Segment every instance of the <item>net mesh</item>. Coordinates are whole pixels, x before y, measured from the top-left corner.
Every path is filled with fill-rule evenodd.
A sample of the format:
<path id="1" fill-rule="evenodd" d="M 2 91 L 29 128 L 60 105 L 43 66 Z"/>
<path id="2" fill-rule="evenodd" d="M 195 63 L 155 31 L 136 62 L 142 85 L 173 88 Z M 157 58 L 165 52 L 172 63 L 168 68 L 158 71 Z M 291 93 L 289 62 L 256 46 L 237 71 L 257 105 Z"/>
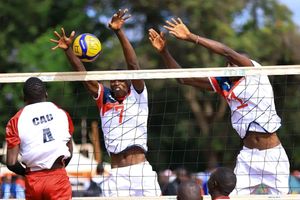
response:
<path id="1" fill-rule="evenodd" d="M 69 112 L 72 117 L 75 126 L 74 143 L 74 154 L 71 162 L 67 168 L 72 185 L 74 199 L 90 195 L 86 193 L 91 179 L 100 182 L 107 177 L 110 170 L 110 159 L 106 151 L 100 127 L 99 115 L 95 103 L 80 81 L 93 80 L 103 80 L 105 85 L 107 80 L 145 79 L 148 91 L 149 101 L 148 148 L 147 159 L 157 173 L 167 177 L 170 183 L 175 177 L 175 169 L 183 166 L 191 173 L 191 177 L 203 184 L 203 193 L 207 194 L 206 182 L 212 169 L 219 166 L 234 168 L 237 155 L 242 147 L 240 139 L 232 127 L 230 120 L 230 112 L 226 101 L 215 93 L 205 92 L 192 87 L 178 84 L 174 78 L 247 76 L 256 75 L 268 75 L 274 91 L 274 98 L 278 114 L 282 121 L 282 126 L 278 131 L 280 139 L 287 153 L 291 165 L 290 192 L 297 195 L 300 191 L 300 182 L 297 175 L 300 164 L 299 147 L 298 142 L 300 138 L 300 127 L 298 121 L 300 114 L 299 104 L 300 90 L 300 65 L 292 65 L 288 66 L 266 66 L 259 68 L 246 67 L 242 68 L 195 68 L 175 70 L 152 70 L 126 71 L 104 71 L 82 72 L 20 73 L 0 74 L 0 82 L 6 104 L 2 106 L 1 132 L 5 132 L 4 128 L 9 118 L 23 105 L 21 92 L 23 82 L 33 75 L 46 81 L 50 100 L 56 103 Z M 259 195 L 252 199 L 300 199 L 298 195 L 279 196 Z M 0 172 L 2 177 L 12 173 L 4 165 L 6 147 L 4 142 L 1 150 L 2 162 Z M 98 163 L 104 160 L 104 175 L 96 175 Z M 268 188 L 261 186 L 254 192 L 258 194 L 266 194 Z M 163 196 L 158 199 L 175 199 L 175 196 Z M 250 197 L 237 196 L 233 199 L 246 199 Z M 209 199 L 208 195 L 203 199 Z"/>

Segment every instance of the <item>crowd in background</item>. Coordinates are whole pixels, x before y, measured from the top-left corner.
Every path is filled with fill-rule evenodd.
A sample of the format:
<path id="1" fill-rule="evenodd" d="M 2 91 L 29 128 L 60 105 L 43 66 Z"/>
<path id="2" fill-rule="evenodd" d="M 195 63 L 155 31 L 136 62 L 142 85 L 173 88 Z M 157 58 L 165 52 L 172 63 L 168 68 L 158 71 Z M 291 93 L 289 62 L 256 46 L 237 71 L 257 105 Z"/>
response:
<path id="1" fill-rule="evenodd" d="M 162 191 L 162 195 L 177 195 L 178 189 L 181 183 L 192 181 L 199 185 L 199 194 L 204 195 L 209 195 L 208 188 L 207 184 L 212 171 L 206 171 L 202 172 L 194 173 L 189 172 L 185 167 L 179 167 L 174 170 L 168 169 L 162 170 L 158 172 L 159 183 Z M 9 174 L 1 175 L 1 186 L 0 197 L 4 199 L 15 198 L 25 198 L 25 182 L 23 177 Z M 99 164 L 97 168 L 97 176 L 92 178 L 84 184 L 84 191 L 79 191 L 73 190 L 73 197 L 80 196 L 90 197 L 95 196 L 101 196 L 102 193 L 101 184 L 104 178 L 102 174 L 103 174 L 103 165 Z M 292 170 L 290 178 L 290 194 L 300 194 L 300 170 Z M 263 186 L 258 187 L 254 194 L 263 194 L 267 193 L 268 188 L 262 185 Z"/>

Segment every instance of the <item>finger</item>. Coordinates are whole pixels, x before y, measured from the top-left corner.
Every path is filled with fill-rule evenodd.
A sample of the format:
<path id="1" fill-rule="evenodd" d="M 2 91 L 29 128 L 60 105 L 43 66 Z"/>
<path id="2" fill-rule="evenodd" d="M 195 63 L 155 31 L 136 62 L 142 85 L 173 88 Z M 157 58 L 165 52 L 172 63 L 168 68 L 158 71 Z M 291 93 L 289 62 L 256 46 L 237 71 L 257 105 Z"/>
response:
<path id="1" fill-rule="evenodd" d="M 163 25 L 164 28 L 170 31 L 174 30 L 173 29 L 173 27 L 170 27 L 165 25 L 164 27 Z"/>
<path id="2" fill-rule="evenodd" d="M 173 18 L 170 19 L 174 22 L 175 26 L 176 25 L 179 23 Z"/>
<path id="3" fill-rule="evenodd" d="M 149 32 L 149 36 L 154 39 L 155 37 L 155 33 L 151 32 Z"/>
<path id="4" fill-rule="evenodd" d="M 57 46 L 50 48 L 53 50 L 57 49 L 58 48 L 58 44 Z"/>
<path id="5" fill-rule="evenodd" d="M 128 11 L 127 7 L 126 9 L 124 9 L 121 13 L 121 17 L 123 17 Z"/>
<path id="6" fill-rule="evenodd" d="M 152 43 L 154 39 L 151 37 L 149 37 L 149 39 Z"/>
<path id="7" fill-rule="evenodd" d="M 165 35 L 164 32 L 160 32 L 160 35 L 162 39 L 165 39 Z"/>
<path id="8" fill-rule="evenodd" d="M 64 28 L 61 28 L 62 35 L 65 36 L 66 36 L 65 33 L 65 32 Z"/>
<path id="9" fill-rule="evenodd" d="M 61 38 L 60 34 L 56 31 L 54 31 L 54 34 L 59 38 Z"/>
<path id="10" fill-rule="evenodd" d="M 122 10 L 120 8 L 116 14 L 118 16 L 120 16 L 122 14 Z"/>
<path id="11" fill-rule="evenodd" d="M 123 19 L 124 21 L 130 18 L 132 16 L 130 15 L 123 17 Z"/>
<path id="12" fill-rule="evenodd" d="M 169 26 L 173 27 L 177 26 L 176 25 L 167 20 L 166 22 Z"/>
<path id="13" fill-rule="evenodd" d="M 59 41 L 54 39 L 50 39 L 50 41 L 55 43 L 59 43 Z"/>
<path id="14" fill-rule="evenodd" d="M 176 37 L 177 33 L 173 31 L 170 31 L 169 33 L 174 36 Z"/>
<path id="15" fill-rule="evenodd" d="M 154 37 L 156 37 L 158 35 L 156 31 L 154 29 L 150 29 L 152 30 L 149 30 L 149 34 L 150 34 Z"/>
<path id="16" fill-rule="evenodd" d="M 177 18 L 177 19 L 181 25 L 182 24 L 184 23 L 182 21 L 181 18 Z"/>
<path id="17" fill-rule="evenodd" d="M 71 37 L 69 38 L 73 40 L 75 36 L 75 31 L 72 31 L 70 36 Z"/>

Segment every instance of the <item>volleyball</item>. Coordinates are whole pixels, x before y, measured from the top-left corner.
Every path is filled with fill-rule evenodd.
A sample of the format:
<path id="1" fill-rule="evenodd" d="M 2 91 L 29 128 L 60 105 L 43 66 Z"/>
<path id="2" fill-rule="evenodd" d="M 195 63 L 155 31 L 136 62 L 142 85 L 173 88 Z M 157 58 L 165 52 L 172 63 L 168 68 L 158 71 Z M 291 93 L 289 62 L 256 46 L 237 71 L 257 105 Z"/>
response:
<path id="1" fill-rule="evenodd" d="M 101 43 L 99 39 L 94 35 L 89 33 L 85 33 L 76 37 L 73 43 L 73 51 L 76 56 L 80 58 L 81 61 L 86 62 L 93 62 L 99 55 L 101 51 Z"/>

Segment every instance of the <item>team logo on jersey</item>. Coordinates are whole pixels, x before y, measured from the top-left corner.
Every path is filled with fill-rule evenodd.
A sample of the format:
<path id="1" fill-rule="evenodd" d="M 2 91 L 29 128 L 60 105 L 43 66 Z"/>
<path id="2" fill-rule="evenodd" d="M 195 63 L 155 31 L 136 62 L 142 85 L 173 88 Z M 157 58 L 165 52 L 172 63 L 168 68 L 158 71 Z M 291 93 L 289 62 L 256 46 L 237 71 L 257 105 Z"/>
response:
<path id="1" fill-rule="evenodd" d="M 43 128 L 43 141 L 44 143 L 49 142 L 54 140 L 54 139 L 51 132 L 49 128 L 45 128 L 44 130 Z"/>

